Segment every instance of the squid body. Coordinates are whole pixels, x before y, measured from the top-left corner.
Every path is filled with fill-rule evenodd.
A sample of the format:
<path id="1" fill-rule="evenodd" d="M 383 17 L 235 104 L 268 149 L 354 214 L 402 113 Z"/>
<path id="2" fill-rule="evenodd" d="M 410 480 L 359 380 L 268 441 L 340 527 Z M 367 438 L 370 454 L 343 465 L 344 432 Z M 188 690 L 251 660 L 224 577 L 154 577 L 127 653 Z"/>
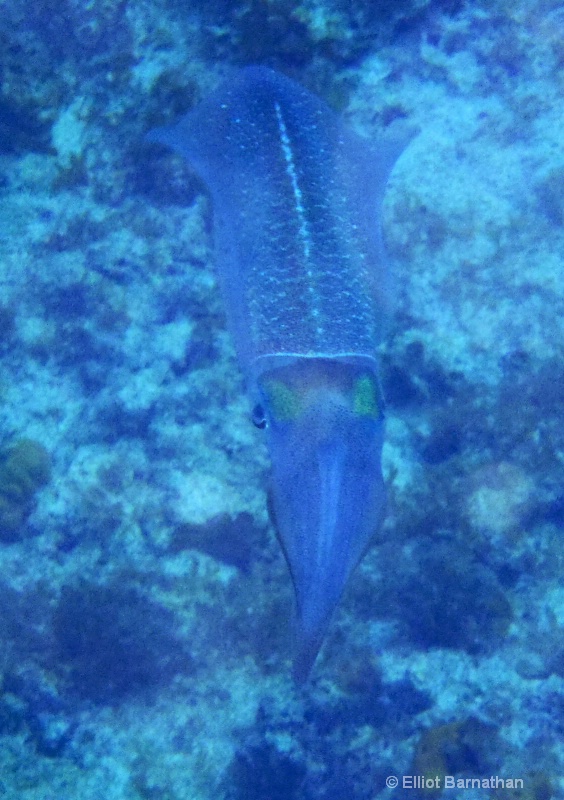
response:
<path id="1" fill-rule="evenodd" d="M 305 679 L 316 657 L 333 612 L 352 573 L 382 521 L 386 502 L 381 466 L 384 419 L 376 356 L 385 308 L 386 271 L 380 229 L 381 202 L 387 178 L 405 142 L 369 142 L 348 130 L 324 103 L 291 80 L 263 67 L 244 68 L 173 126 L 152 131 L 148 139 L 170 146 L 185 156 L 212 194 L 218 267 L 228 321 L 255 406 L 255 423 L 265 428 L 272 467 L 272 501 L 276 528 L 293 580 L 297 607 L 295 675 Z"/>

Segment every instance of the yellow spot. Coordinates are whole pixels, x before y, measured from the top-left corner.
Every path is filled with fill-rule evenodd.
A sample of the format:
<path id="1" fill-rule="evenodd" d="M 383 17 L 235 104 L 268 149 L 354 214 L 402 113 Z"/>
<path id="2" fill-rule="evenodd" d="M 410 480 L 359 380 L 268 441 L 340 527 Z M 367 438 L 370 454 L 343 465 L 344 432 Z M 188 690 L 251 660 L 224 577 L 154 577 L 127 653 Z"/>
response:
<path id="1" fill-rule="evenodd" d="M 284 383 L 278 380 L 271 380 L 266 383 L 265 389 L 267 393 L 270 409 L 274 418 L 278 421 L 288 421 L 295 420 L 299 415 L 301 411 L 301 406 L 298 395 L 293 391 Z"/>
<path id="2" fill-rule="evenodd" d="M 353 402 L 353 411 L 356 416 L 367 416 L 375 418 L 379 416 L 380 411 L 378 403 L 378 394 L 376 385 L 374 380 L 370 375 L 365 375 L 357 379 L 354 387 Z"/>

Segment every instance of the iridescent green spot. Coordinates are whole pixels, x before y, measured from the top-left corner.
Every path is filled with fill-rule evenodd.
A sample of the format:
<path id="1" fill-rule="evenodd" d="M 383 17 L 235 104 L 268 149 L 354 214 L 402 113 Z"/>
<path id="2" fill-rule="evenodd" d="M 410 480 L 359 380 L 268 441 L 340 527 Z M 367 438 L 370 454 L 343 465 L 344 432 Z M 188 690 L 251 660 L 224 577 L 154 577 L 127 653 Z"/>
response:
<path id="1" fill-rule="evenodd" d="M 379 417 L 380 411 L 378 400 L 378 390 L 374 379 L 368 375 L 364 375 L 356 380 L 353 391 L 353 411 L 356 416 L 367 416 L 375 418 Z"/>
<path id="2" fill-rule="evenodd" d="M 283 422 L 295 420 L 299 415 L 301 411 L 301 406 L 298 395 L 284 383 L 278 380 L 271 380 L 266 383 L 265 388 L 267 395 L 269 408 L 275 420 Z"/>

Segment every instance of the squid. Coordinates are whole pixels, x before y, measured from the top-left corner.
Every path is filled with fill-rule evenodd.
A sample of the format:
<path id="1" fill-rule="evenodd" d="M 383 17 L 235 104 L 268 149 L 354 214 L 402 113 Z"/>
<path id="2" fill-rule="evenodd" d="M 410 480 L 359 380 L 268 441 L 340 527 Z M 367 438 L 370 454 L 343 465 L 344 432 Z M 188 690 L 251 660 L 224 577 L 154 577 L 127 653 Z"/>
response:
<path id="1" fill-rule="evenodd" d="M 386 498 L 381 466 L 384 431 L 384 406 L 378 373 L 377 352 L 387 308 L 387 271 L 381 232 L 381 207 L 387 179 L 408 138 L 371 142 L 350 130 L 324 102 L 288 78 L 264 67 L 248 67 L 237 72 L 173 126 L 150 131 L 149 140 L 172 148 L 186 158 L 210 192 L 213 206 L 216 259 L 229 327 L 252 400 L 254 423 L 265 431 L 271 466 L 273 518 L 293 583 L 296 603 L 294 674 L 299 681 L 307 678 L 348 580 L 384 520 Z"/>

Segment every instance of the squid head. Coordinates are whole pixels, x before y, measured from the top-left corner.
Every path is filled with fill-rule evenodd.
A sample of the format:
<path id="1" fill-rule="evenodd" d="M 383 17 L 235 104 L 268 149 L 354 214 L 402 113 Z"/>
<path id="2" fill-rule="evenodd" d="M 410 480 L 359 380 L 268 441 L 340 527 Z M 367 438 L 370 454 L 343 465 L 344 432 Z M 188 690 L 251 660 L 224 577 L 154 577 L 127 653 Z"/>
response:
<path id="1" fill-rule="evenodd" d="M 294 670 L 298 680 L 306 677 L 316 657 L 332 615 L 350 575 L 363 555 L 384 514 L 385 494 L 380 465 L 384 426 L 380 391 L 376 374 L 370 367 L 321 358 L 303 358 L 290 365 L 267 370 L 260 378 L 261 407 L 266 425 L 272 465 L 272 499 L 276 528 L 293 579 L 297 610 L 296 632 L 297 648 Z"/>

